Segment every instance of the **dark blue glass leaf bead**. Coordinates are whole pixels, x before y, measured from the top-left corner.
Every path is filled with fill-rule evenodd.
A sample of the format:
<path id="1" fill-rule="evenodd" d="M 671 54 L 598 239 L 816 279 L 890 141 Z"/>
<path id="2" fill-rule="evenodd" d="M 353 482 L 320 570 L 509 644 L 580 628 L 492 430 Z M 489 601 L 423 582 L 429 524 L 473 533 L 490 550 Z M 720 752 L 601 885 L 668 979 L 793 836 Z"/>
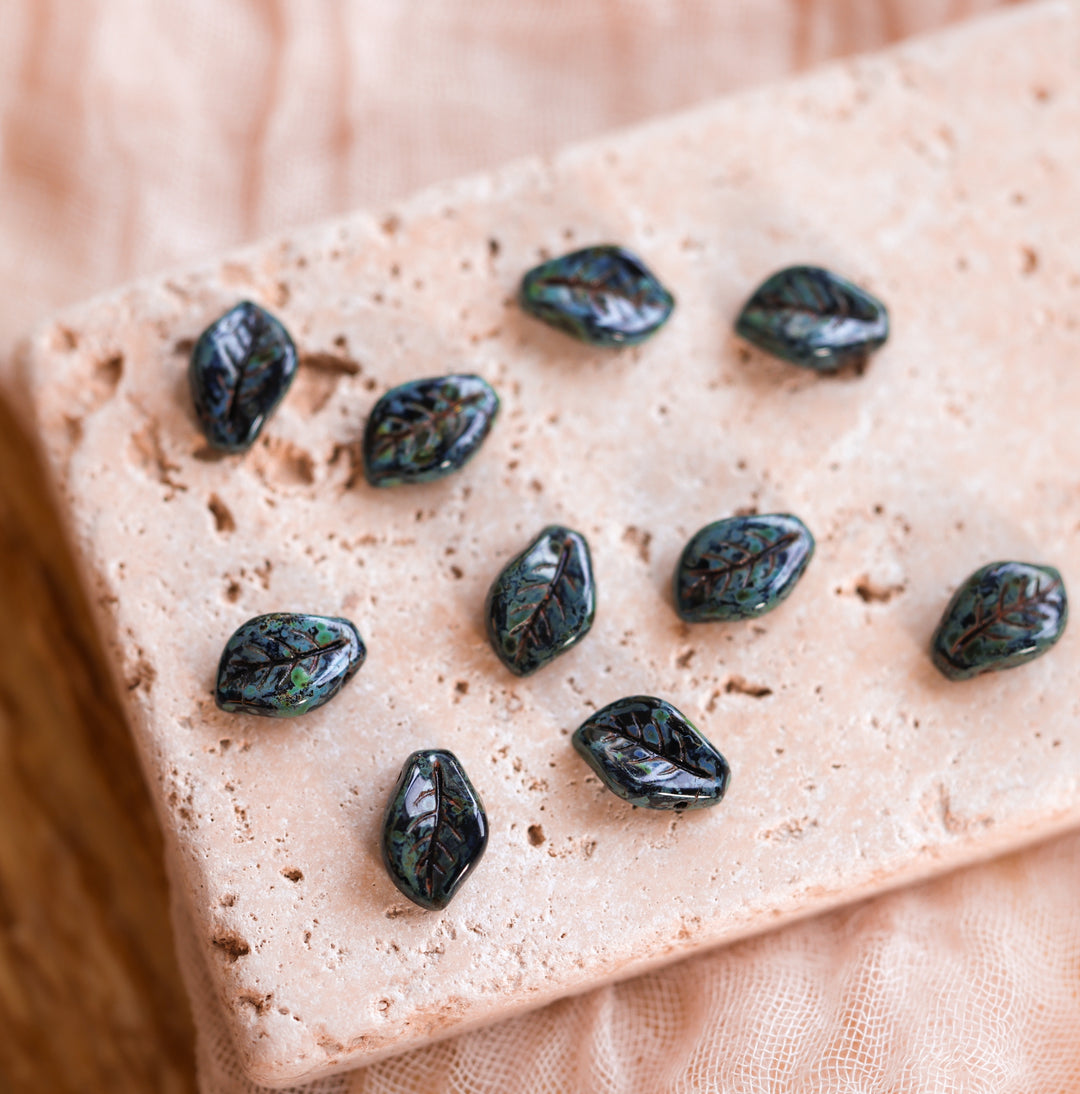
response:
<path id="1" fill-rule="evenodd" d="M 436 480 L 461 468 L 477 451 L 488 434 L 499 408 L 499 399 L 492 387 L 479 376 L 456 374 L 442 377 L 412 381 L 392 389 L 379 399 L 367 421 L 363 444 L 365 476 L 372 486 L 383 487 Z"/>
<path id="2" fill-rule="evenodd" d="M 674 298 L 635 255 L 618 246 L 604 245 L 585 248 L 537 266 L 525 275 L 520 289 L 520 304 L 526 312 L 591 345 L 604 346 L 634 345 L 654 334 L 667 320 L 674 306 Z"/>
<path id="3" fill-rule="evenodd" d="M 458 759 L 448 750 L 415 751 L 405 763 L 392 794 L 385 814 L 382 842 L 383 861 L 394 884 L 410 900 L 429 911 L 445 908 L 485 852 L 489 828 L 482 803 Z"/>
<path id="4" fill-rule="evenodd" d="M 546 528 L 524 551 L 509 562 L 496 579 L 488 594 L 485 612 L 489 640 L 496 653 L 509 670 L 520 677 L 531 674 L 580 641 L 589 631 L 595 614 L 596 594 L 588 545 L 582 534 L 554 524 Z"/>
<path id="5" fill-rule="evenodd" d="M 298 365 L 297 352 L 290 336 L 278 320 L 262 308 L 250 302 L 242 302 L 227 312 L 203 332 L 193 348 L 189 371 L 189 378 L 197 417 L 211 447 L 230 453 L 243 452 L 253 444 L 267 420 L 285 395 L 295 376 Z"/>
<path id="6" fill-rule="evenodd" d="M 275 613 L 252 618 L 235 631 L 226 644 L 219 665 L 215 698 L 221 710 L 287 718 L 306 713 L 328 702 L 361 667 L 367 652 L 356 627 L 346 619 L 294 613 Z"/>
<path id="7" fill-rule="evenodd" d="M 1003 560 L 983 566 L 969 577 L 954 594 L 933 637 L 931 645 L 933 663 L 950 680 L 964 680 L 983 673 L 1016 667 L 1042 655 L 1056 643 L 1064 631 L 1068 616 L 1067 598 L 1061 574 L 1053 567 Z"/>
<path id="8" fill-rule="evenodd" d="M 684 549 L 676 571 L 674 586 L 676 609 L 680 617 L 687 622 L 734 621 L 755 618 L 775 608 L 791 593 L 813 555 L 815 544 L 811 531 L 796 517 L 784 513 L 726 518 L 708 525 L 695 534 Z"/>
<path id="9" fill-rule="evenodd" d="M 863 363 L 869 354 L 886 342 L 889 329 L 887 310 L 880 301 L 848 280 L 819 267 L 797 266 L 779 271 L 765 281 L 744 306 L 736 322 L 737 334 L 769 353 L 800 366 L 820 372 L 834 372 L 846 365 Z"/>
<path id="10" fill-rule="evenodd" d="M 684 810 L 714 806 L 723 798 L 730 780 L 730 768 L 723 755 L 673 706 L 664 700 L 646 696 L 633 696 L 614 702 L 592 715 L 573 735 L 573 745 L 610 791 L 632 804 L 648 808 Z"/>

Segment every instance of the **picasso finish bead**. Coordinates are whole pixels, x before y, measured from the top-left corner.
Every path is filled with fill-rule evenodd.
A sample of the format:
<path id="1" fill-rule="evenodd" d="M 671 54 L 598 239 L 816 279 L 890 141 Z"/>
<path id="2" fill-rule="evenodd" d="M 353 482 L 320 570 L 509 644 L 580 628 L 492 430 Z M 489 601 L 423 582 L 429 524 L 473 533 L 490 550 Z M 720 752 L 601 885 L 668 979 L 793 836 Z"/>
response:
<path id="1" fill-rule="evenodd" d="M 815 544 L 809 529 L 797 517 L 787 514 L 768 514 L 727 518 L 707 525 L 694 535 L 685 547 L 675 573 L 674 588 L 676 610 L 683 620 L 693 623 L 752 619 L 771 611 L 790 595 L 813 555 Z"/>
<path id="2" fill-rule="evenodd" d="M 931 650 L 933 663 L 950 680 L 964 680 L 980 674 L 1016 667 L 1045 654 L 1058 640 L 1064 631 L 1068 616 L 1067 596 L 1061 574 L 1054 567 L 1013 561 L 1000 561 L 983 566 L 969 577 L 954 594 L 932 639 Z"/>
<path id="3" fill-rule="evenodd" d="M 386 809 L 382 838 L 382 855 L 385 866 L 396 887 L 413 902 L 429 911 L 445 908 L 482 857 L 488 838 L 488 823 L 482 803 L 458 759 L 451 752 L 439 750 L 415 751 L 405 762 Z"/>
<path id="4" fill-rule="evenodd" d="M 588 344 L 605 347 L 634 345 L 653 335 L 669 318 L 675 303 L 674 298 L 635 255 L 618 246 L 604 245 L 585 248 L 544 263 L 524 275 L 519 297 L 522 308 L 528 313 Z"/>
<path id="5" fill-rule="evenodd" d="M 529 546 L 506 565 L 489 590 L 485 612 L 488 637 L 495 652 L 510 671 L 521 677 L 533 673 L 576 644 L 589 632 L 595 614 L 596 594 L 588 545 L 582 534 L 555 524 L 545 528 Z"/>
<path id="6" fill-rule="evenodd" d="M 665 700 L 647 696 L 633 696 L 616 701 L 595 713 L 575 731 L 572 741 L 575 748 L 610 791 L 631 804 L 647 808 L 683 810 L 715 806 L 723 798 L 730 780 L 730 768 L 723 755 L 673 706 Z"/>
<path id="7" fill-rule="evenodd" d="M 243 452 L 254 443 L 268 419 L 285 395 L 296 374 L 298 362 L 296 349 L 287 331 L 275 317 L 254 303 L 242 301 L 204 331 L 194 346 L 189 367 L 189 380 L 197 418 L 210 446 L 220 451 L 231 453 Z"/>
<path id="8" fill-rule="evenodd" d="M 364 470 L 368 483 L 377 487 L 434 481 L 460 469 L 478 450 L 488 434 L 499 408 L 499 397 L 486 381 L 475 375 L 456 374 L 408 382 L 390 390 L 378 400 L 367 421 L 363 442 Z"/>
<path id="9" fill-rule="evenodd" d="M 885 306 L 873 296 L 846 279 L 819 267 L 797 266 L 782 270 L 771 276 L 755 291 L 737 318 L 736 331 L 741 337 L 769 353 L 800 366 L 824 373 L 834 372 L 846 365 L 861 363 L 888 339 L 889 323 Z"/>
<path id="10" fill-rule="evenodd" d="M 215 693 L 216 703 L 222 710 L 274 717 L 290 717 L 307 713 L 331 700 L 361 667 L 367 653 L 356 627 L 347 619 L 295 613 L 275 613 L 253 618 L 236 630 L 227 643 L 220 660 Z"/>

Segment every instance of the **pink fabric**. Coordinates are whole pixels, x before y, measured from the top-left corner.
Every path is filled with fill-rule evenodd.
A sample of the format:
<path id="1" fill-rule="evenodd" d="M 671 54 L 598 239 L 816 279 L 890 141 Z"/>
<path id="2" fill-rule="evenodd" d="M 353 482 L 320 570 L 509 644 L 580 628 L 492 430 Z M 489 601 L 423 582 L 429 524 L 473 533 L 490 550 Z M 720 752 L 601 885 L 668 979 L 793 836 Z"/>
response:
<path id="1" fill-rule="evenodd" d="M 383 205 L 420 185 L 566 142 L 991 7 L 994 0 L 475 0 L 467 4 L 252 0 L 148 4 L 138 0 L 0 0 L 0 338 L 13 338 L 50 309 L 123 280 L 359 205 Z M 1068 835 L 1039 848 L 811 921 L 353 1073 L 308 1086 L 311 1091 L 397 1092 L 712 1091 L 1068 1091 L 1080 1088 L 1080 836 Z M 199 1030 L 200 1079 L 207 1094 L 254 1091 L 239 1074 L 216 1017 L 216 999 L 180 912 L 177 936 Z"/>

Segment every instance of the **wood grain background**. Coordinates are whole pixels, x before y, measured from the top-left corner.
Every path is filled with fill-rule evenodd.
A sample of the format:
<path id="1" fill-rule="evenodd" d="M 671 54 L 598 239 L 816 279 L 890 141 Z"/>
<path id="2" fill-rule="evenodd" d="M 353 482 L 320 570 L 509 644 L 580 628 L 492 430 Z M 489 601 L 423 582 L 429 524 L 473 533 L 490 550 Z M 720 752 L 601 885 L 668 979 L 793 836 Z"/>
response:
<path id="1" fill-rule="evenodd" d="M 0 1084 L 17 1091 L 185 1092 L 195 1090 L 191 1020 L 173 952 L 160 838 L 117 699 L 101 667 L 94 635 L 55 516 L 42 491 L 34 457 L 10 410 L 0 404 L 0 617 L 3 670 L 0 674 Z"/>

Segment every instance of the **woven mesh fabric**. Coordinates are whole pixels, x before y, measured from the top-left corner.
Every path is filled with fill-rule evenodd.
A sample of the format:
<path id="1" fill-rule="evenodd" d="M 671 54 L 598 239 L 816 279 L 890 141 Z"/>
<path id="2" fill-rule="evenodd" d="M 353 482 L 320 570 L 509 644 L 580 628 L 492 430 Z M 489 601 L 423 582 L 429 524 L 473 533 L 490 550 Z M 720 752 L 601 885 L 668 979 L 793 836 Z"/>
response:
<path id="1" fill-rule="evenodd" d="M 304 3 L 299 0 L 193 0 L 164 6 L 135 0 L 90 0 L 76 7 L 48 0 L 0 0 L 0 242 L 0 338 L 14 336 L 56 306 L 130 278 L 315 218 L 394 199 L 419 185 L 563 143 L 983 10 L 995 0 L 498 0 L 455 5 L 413 0 Z M 1080 1081 L 1080 835 L 1069 835 L 1037 848 L 830 914 L 354 1072 L 305 1085 L 304 1091 L 385 1094 L 715 1091 L 1076 1091 Z M 220 1021 L 216 993 L 182 908 L 176 908 L 177 938 L 199 1033 L 200 1079 L 204 1094 L 249 1094 Z"/>

